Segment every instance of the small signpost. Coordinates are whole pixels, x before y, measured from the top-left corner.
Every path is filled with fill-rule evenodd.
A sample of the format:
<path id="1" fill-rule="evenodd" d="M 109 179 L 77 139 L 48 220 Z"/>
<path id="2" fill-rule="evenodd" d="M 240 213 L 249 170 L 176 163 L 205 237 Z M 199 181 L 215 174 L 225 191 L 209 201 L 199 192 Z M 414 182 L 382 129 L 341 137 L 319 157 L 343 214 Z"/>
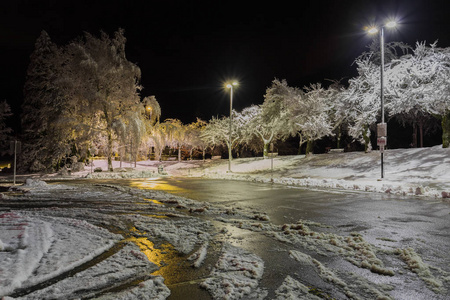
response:
<path id="1" fill-rule="evenodd" d="M 381 159 L 381 178 L 384 178 L 384 163 L 383 159 L 384 149 L 387 144 L 387 124 L 385 123 L 381 123 L 377 124 L 377 145 L 378 145 L 380 149 Z"/>
<path id="2" fill-rule="evenodd" d="M 274 149 L 274 146 L 273 141 L 270 145 L 271 155 L 271 181 L 273 184 L 273 163 L 274 151 L 273 153 Z"/>

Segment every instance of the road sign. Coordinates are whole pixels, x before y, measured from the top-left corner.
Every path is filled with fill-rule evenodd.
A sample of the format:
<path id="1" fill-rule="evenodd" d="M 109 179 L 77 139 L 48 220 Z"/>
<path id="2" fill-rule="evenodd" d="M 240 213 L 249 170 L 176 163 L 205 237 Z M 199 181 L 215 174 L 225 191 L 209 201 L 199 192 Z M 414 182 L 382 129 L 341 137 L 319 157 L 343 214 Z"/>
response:
<path id="1" fill-rule="evenodd" d="M 378 123 L 377 126 L 377 137 L 386 137 L 387 135 L 387 124 L 385 123 Z"/>
<path id="2" fill-rule="evenodd" d="M 380 146 L 386 146 L 387 142 L 387 138 L 385 137 L 381 137 L 377 138 L 377 145 Z"/>

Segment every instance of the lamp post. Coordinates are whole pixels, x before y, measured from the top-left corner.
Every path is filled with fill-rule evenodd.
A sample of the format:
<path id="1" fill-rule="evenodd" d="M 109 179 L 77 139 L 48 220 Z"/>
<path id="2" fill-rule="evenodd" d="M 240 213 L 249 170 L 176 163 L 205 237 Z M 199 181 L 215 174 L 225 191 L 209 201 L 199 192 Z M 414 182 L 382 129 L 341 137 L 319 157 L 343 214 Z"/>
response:
<path id="1" fill-rule="evenodd" d="M 234 82 L 226 84 L 226 87 L 230 89 L 230 111 L 229 130 L 229 144 L 228 151 L 229 157 L 228 168 L 228 172 L 231 172 L 231 168 L 232 152 L 232 112 L 233 92 L 233 88 L 235 85 L 236 87 L 238 83 L 237 82 Z"/>
<path id="2" fill-rule="evenodd" d="M 384 148 L 387 142 L 387 124 L 385 123 L 384 112 L 384 28 L 393 28 L 397 25 L 395 21 L 390 21 L 382 26 L 381 25 L 379 30 L 377 27 L 372 27 L 368 29 L 368 34 L 375 34 L 379 31 L 380 45 L 380 53 L 381 57 L 380 70 L 380 89 L 381 111 L 381 123 L 377 124 L 377 143 L 380 147 L 381 167 L 381 178 L 384 179 Z"/>

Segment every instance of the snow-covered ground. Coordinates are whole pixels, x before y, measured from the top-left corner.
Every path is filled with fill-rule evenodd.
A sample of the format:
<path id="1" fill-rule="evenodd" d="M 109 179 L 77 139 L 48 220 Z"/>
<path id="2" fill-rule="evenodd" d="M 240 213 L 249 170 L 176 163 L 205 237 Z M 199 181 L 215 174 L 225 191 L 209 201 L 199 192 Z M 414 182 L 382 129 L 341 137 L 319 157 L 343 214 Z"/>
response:
<path id="1" fill-rule="evenodd" d="M 107 299 L 166 299 L 170 294 L 170 274 L 196 270 L 204 275 L 197 284 L 207 291 L 213 299 L 268 299 L 269 292 L 261 283 L 264 274 L 272 271 L 265 269 L 264 259 L 232 243 L 234 230 L 245 231 L 262 235 L 274 244 L 283 243 L 285 250 L 277 249 L 278 254 L 287 252 L 287 264 L 298 264 L 303 273 L 309 270 L 317 279 L 302 283 L 297 273 L 283 274 L 282 283 L 272 294 L 272 299 L 320 299 L 326 297 L 358 299 L 408 299 L 415 295 L 446 299 L 450 289 L 450 270 L 447 265 L 431 265 L 413 248 L 381 248 L 366 241 L 363 235 L 356 233 L 346 236 L 333 232 L 327 225 L 304 220 L 292 224 L 274 225 L 264 213 L 238 207 L 202 203 L 157 191 L 109 185 L 90 185 L 88 181 L 80 187 L 67 184 L 47 184 L 39 179 L 30 179 L 15 191 L 0 193 L 0 298 L 5 299 L 71 299 L 84 298 Z M 251 158 L 233 160 L 231 173 L 227 172 L 228 160 L 168 162 L 138 162 L 136 167 L 122 163 L 123 169 L 113 173 L 106 172 L 90 173 L 90 166 L 83 172 L 72 174 L 69 178 L 90 177 L 107 178 L 156 177 L 161 163 L 169 176 L 197 176 L 279 183 L 317 188 L 347 189 L 445 198 L 450 191 L 450 150 L 437 147 L 423 149 L 403 149 L 387 151 L 385 157 L 385 179 L 380 181 L 379 153 L 332 153 L 308 157 L 300 156 L 276 157 L 272 159 Z M 424 294 L 415 294 L 397 290 L 404 280 L 417 287 Z M 105 161 L 95 161 L 95 167 L 106 169 Z M 46 175 L 39 178 L 59 177 L 57 175 Z"/>
<path id="2" fill-rule="evenodd" d="M 441 145 L 428 148 L 419 148 L 386 150 L 384 156 L 384 177 L 381 181 L 381 163 L 380 154 L 377 150 L 370 153 L 359 152 L 319 154 L 307 157 L 303 155 L 291 156 L 277 156 L 272 159 L 252 158 L 236 159 L 232 160 L 232 172 L 228 172 L 228 160 L 224 159 L 201 161 L 162 161 L 143 161 L 137 162 L 136 166 L 132 163 L 122 163 L 122 170 L 119 166 L 120 162 L 114 162 L 114 168 L 120 171 L 115 173 L 104 172 L 91 174 L 91 167 L 86 167 L 84 171 L 72 175 L 76 177 L 109 178 L 151 177 L 158 176 L 158 168 L 161 164 L 169 176 L 190 176 L 239 180 L 248 180 L 262 182 L 272 182 L 282 184 L 316 188 L 339 189 L 346 189 L 407 195 L 428 196 L 442 198 L 450 198 L 450 148 L 444 149 Z M 94 161 L 94 168 L 99 167 L 107 171 L 106 161 Z"/>

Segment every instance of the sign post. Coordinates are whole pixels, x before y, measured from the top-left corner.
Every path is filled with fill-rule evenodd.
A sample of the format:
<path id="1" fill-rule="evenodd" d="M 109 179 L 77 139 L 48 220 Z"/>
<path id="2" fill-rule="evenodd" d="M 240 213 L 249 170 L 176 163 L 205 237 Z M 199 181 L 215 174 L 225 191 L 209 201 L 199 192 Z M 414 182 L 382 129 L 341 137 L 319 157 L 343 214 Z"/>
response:
<path id="1" fill-rule="evenodd" d="M 274 153 L 273 155 L 274 146 L 273 141 L 270 145 L 271 155 L 271 181 L 273 184 L 273 159 Z"/>
<path id="2" fill-rule="evenodd" d="M 381 159 L 381 178 L 384 178 L 384 149 L 387 144 L 387 124 L 383 122 L 384 123 L 381 123 L 377 124 L 377 145 L 378 145 L 380 149 Z"/>

